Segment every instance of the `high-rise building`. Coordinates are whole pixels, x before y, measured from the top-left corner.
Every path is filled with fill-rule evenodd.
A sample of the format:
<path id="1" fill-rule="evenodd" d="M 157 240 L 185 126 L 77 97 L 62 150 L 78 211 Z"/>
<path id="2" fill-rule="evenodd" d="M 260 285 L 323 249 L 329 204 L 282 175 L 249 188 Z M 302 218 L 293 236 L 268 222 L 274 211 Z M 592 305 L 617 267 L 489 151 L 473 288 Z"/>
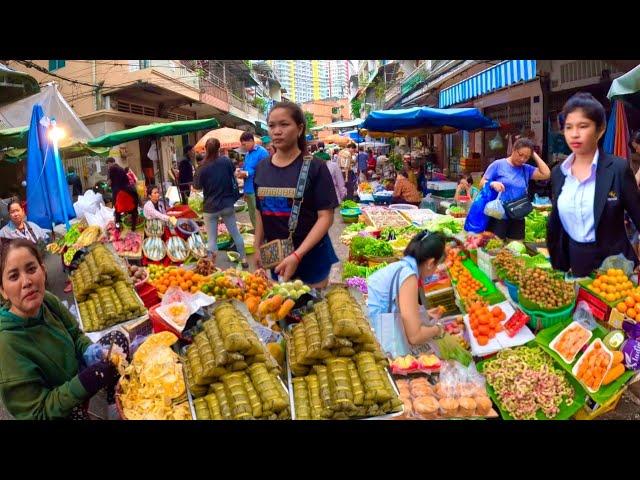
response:
<path id="1" fill-rule="evenodd" d="M 346 96 L 348 89 L 348 76 L 353 67 L 349 60 L 270 60 L 269 62 L 272 66 L 286 92 L 285 96 L 294 102 L 301 103 L 333 97 L 340 98 Z"/>

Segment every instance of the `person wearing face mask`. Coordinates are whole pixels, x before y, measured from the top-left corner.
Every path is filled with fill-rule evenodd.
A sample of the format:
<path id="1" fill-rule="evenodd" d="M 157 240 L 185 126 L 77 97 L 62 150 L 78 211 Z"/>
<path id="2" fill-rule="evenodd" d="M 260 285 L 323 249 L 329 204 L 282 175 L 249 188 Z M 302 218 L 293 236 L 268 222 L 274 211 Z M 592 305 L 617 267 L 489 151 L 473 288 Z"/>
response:
<path id="1" fill-rule="evenodd" d="M 46 270 L 42 258 L 32 242 L 20 238 L 7 243 L 0 252 L 0 293 L 9 306 L 0 309 L 0 399 L 13 418 L 31 420 L 60 419 L 89 419 L 87 412 L 89 398 L 105 387 L 112 401 L 118 373 L 114 363 L 106 358 L 111 344 L 118 344 L 126 356 L 129 356 L 129 342 L 122 332 L 111 332 L 94 344 L 81 330 L 76 319 L 55 295 L 45 290 Z"/>
<path id="2" fill-rule="evenodd" d="M 437 323 L 431 326 L 424 324 L 420 314 L 419 291 L 422 287 L 423 279 L 430 277 L 435 271 L 443 257 L 445 249 L 445 240 L 441 235 L 424 231 L 415 236 L 406 248 L 403 259 L 378 270 L 367 279 L 368 295 L 367 303 L 369 318 L 373 321 L 386 313 L 395 313 L 400 315 L 406 338 L 414 354 L 424 350 L 424 344 L 428 341 L 443 334 L 443 326 Z M 432 319 L 437 320 L 442 316 L 441 308 L 437 307 L 427 311 L 428 316 Z"/>
<path id="3" fill-rule="evenodd" d="M 305 138 L 306 124 L 304 113 L 297 104 L 290 102 L 275 103 L 268 117 L 269 134 L 276 149 L 275 155 L 257 164 L 254 182 L 257 208 L 255 238 L 255 248 L 258 253 L 263 243 L 291 238 L 294 250 L 274 268 L 272 274 L 276 279 L 279 274 L 285 281 L 296 278 L 313 287 L 322 288 L 327 285 L 332 264 L 339 262 L 328 234 L 334 218 L 334 209 L 339 206 L 332 178 L 325 161 L 308 155 Z M 304 166 L 307 173 L 306 183 L 300 199 L 297 190 Z M 294 206 L 298 207 L 297 224 L 288 225 Z"/>
<path id="4" fill-rule="evenodd" d="M 571 97 L 563 107 L 563 130 L 566 141 L 573 153 L 554 169 L 552 176 L 552 208 L 547 227 L 547 242 L 553 267 L 566 272 L 570 271 L 576 277 L 586 276 L 599 267 L 605 258 L 622 253 L 628 259 L 638 266 L 638 259 L 627 237 L 624 222 L 625 211 L 636 228 L 640 227 L 640 192 L 628 161 L 608 154 L 597 146 L 606 129 L 606 114 L 603 106 L 591 94 L 580 92 Z"/>
<path id="5" fill-rule="evenodd" d="M 500 194 L 500 200 L 504 203 L 513 202 L 527 196 L 527 189 L 530 180 L 547 180 L 550 176 L 550 169 L 534 150 L 535 144 L 528 138 L 520 138 L 513 144 L 513 151 L 510 157 L 494 161 L 486 170 L 481 182 L 481 187 L 488 182 L 491 188 Z M 500 220 L 490 217 L 487 229 L 502 239 L 523 240 L 525 236 L 525 219 L 504 218 Z M 537 164 L 537 168 L 526 163 L 532 156 Z"/>

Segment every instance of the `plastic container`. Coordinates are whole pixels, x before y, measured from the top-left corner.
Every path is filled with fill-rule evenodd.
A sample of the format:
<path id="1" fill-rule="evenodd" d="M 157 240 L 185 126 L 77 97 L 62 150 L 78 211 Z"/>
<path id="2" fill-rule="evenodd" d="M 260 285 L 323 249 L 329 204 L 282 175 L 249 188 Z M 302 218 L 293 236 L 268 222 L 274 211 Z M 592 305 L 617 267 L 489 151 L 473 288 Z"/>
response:
<path id="1" fill-rule="evenodd" d="M 344 223 L 357 223 L 360 215 L 361 215 L 361 210 L 358 208 L 351 208 L 349 209 L 342 209 L 340 212 Z"/>
<path id="2" fill-rule="evenodd" d="M 520 307 L 531 319 L 529 323 L 529 327 L 536 332 L 543 329 L 551 327 L 570 318 L 575 305 L 575 301 L 571 305 L 560 311 L 553 313 L 545 312 L 537 310 L 530 310 L 520 303 Z"/>
<path id="3" fill-rule="evenodd" d="M 591 351 L 594 350 L 596 344 L 599 344 L 601 349 L 606 353 L 609 359 L 609 363 L 604 375 L 600 379 L 597 385 L 597 389 L 592 389 L 586 385 L 581 382 L 583 386 L 588 392 L 593 393 L 597 392 L 599 390 L 603 380 L 610 368 L 613 360 L 613 355 L 607 348 L 604 344 L 601 339 L 597 338 L 587 349 L 573 368 L 572 373 L 575 378 L 579 380 L 577 376 L 577 373 L 581 365 L 585 360 L 588 356 Z"/>
<path id="4" fill-rule="evenodd" d="M 593 335 L 593 333 L 585 328 L 578 322 L 574 321 L 565 328 L 550 342 L 549 347 L 551 349 L 561 357 L 567 364 L 572 364 L 578 354 L 587 343 L 589 342 Z M 560 340 L 563 336 L 568 330 L 577 327 L 584 331 L 587 335 L 584 340 L 575 346 L 575 350 L 570 358 L 566 358 L 561 352 L 556 349 L 556 346 Z"/>
<path id="5" fill-rule="evenodd" d="M 518 303 L 519 297 L 519 287 L 516 285 L 504 279 L 504 283 L 512 300 L 516 303 Z"/>

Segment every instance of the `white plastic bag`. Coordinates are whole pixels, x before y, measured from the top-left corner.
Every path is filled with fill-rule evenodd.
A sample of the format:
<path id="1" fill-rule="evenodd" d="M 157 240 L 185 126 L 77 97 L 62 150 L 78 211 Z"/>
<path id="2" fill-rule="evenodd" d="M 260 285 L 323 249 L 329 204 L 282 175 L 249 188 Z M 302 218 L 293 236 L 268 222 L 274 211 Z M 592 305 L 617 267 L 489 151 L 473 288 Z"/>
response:
<path id="1" fill-rule="evenodd" d="M 484 214 L 488 216 L 496 219 L 501 220 L 505 218 L 505 211 L 501 201 L 500 200 L 501 192 L 496 199 L 487 203 L 484 209 Z"/>
<path id="2" fill-rule="evenodd" d="M 573 320 L 575 321 L 588 330 L 592 331 L 598 326 L 594 318 L 590 307 L 588 303 L 582 300 L 577 306 L 573 315 Z"/>

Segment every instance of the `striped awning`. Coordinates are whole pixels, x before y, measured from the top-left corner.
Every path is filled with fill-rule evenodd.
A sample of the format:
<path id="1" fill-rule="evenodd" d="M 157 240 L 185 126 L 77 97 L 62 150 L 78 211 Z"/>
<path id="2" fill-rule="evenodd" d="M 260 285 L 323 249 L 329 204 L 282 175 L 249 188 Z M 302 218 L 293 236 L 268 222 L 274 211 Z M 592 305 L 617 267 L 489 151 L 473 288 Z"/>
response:
<path id="1" fill-rule="evenodd" d="M 516 83 L 521 82 L 526 82 L 532 80 L 536 77 L 536 60 L 506 60 L 494 66 L 441 91 L 439 95 L 439 108 L 445 108 L 487 94 Z"/>

